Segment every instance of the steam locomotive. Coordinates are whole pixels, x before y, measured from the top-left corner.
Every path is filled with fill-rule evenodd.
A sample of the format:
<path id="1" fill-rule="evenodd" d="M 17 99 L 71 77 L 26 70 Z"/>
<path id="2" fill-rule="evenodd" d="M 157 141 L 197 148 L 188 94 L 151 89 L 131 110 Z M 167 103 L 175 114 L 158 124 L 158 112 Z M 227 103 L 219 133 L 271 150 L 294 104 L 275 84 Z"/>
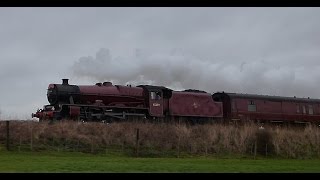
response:
<path id="1" fill-rule="evenodd" d="M 210 94 L 203 91 L 196 90 L 174 91 L 168 88 L 162 86 L 140 85 L 136 87 L 118 85 L 114 85 L 110 82 L 98 83 L 94 85 L 70 85 L 67 79 L 62 79 L 62 84 L 49 84 L 47 92 L 47 97 L 50 104 L 45 105 L 43 109 L 39 109 L 36 113 L 32 114 L 32 117 L 37 117 L 40 121 L 48 119 L 51 120 L 71 119 L 85 121 L 112 121 L 138 118 L 164 120 L 174 119 L 178 117 L 183 117 L 191 121 L 198 121 L 216 118 L 222 118 L 223 112 L 222 102 L 215 102 Z"/>
<path id="2" fill-rule="evenodd" d="M 183 119 L 190 122 L 195 123 L 218 121 L 236 121 L 244 122 L 249 121 L 287 123 L 308 123 L 312 122 L 316 123 L 320 123 L 320 99 L 303 98 L 274 96 L 218 92 L 211 94 L 204 91 L 191 89 L 180 91 L 176 91 L 162 86 L 140 85 L 135 87 L 118 85 L 114 85 L 110 82 L 97 83 L 94 85 L 70 85 L 67 79 L 62 79 L 62 84 L 49 84 L 47 92 L 47 96 L 49 104 L 40 109 L 36 113 L 32 113 L 32 117 L 39 118 L 39 121 L 48 120 L 52 120 L 71 119 L 85 121 L 101 121 L 105 122 L 126 120 L 133 119 L 139 119 L 171 121 Z"/>

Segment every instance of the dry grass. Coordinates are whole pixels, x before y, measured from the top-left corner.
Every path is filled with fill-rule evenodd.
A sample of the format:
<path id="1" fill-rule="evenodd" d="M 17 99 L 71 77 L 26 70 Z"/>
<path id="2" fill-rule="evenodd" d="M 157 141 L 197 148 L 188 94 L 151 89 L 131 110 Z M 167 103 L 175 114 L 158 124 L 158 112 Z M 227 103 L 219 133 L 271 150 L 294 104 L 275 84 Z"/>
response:
<path id="1" fill-rule="evenodd" d="M 70 121 L 61 121 L 53 124 L 33 122 L 20 122 L 14 121 L 10 123 L 10 137 L 11 147 L 27 150 L 39 150 L 46 149 L 90 152 L 94 153 L 104 151 L 108 151 L 108 149 L 129 150 L 134 153 L 136 145 L 136 129 L 140 128 L 139 143 L 140 155 L 164 155 L 172 153 L 178 156 L 182 153 L 201 155 L 211 155 L 228 154 L 253 155 L 256 149 L 257 154 L 266 155 L 272 155 L 290 158 L 303 158 L 320 157 L 320 136 L 319 127 L 312 126 L 308 126 L 304 128 L 287 128 L 267 127 L 263 130 L 259 130 L 257 125 L 253 124 L 248 124 L 240 126 L 233 125 L 213 124 L 189 126 L 184 124 L 144 123 L 139 123 L 127 122 L 107 124 L 97 123 L 81 123 Z M 6 138 L 6 127 L 4 122 L 0 122 L 0 141 L 4 148 Z"/>

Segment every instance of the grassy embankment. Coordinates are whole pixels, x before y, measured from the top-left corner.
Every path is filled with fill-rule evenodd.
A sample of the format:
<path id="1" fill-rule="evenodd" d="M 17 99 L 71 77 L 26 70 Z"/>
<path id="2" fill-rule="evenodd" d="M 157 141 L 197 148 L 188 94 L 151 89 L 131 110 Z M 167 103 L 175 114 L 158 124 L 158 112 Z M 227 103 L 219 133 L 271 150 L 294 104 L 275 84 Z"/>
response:
<path id="1" fill-rule="evenodd" d="M 93 123 L 84 124 L 75 122 L 59 122 L 54 124 L 29 122 L 10 122 L 10 152 L 5 150 L 6 138 L 6 128 L 5 123 L 0 123 L 0 172 L 320 172 L 320 128 L 315 126 L 299 127 L 267 127 L 263 130 L 259 130 L 255 124 L 249 124 L 242 126 L 215 124 L 189 126 L 182 124 L 127 123 L 115 123 L 111 124 Z M 138 140 L 136 134 L 138 128 L 140 133 Z"/>

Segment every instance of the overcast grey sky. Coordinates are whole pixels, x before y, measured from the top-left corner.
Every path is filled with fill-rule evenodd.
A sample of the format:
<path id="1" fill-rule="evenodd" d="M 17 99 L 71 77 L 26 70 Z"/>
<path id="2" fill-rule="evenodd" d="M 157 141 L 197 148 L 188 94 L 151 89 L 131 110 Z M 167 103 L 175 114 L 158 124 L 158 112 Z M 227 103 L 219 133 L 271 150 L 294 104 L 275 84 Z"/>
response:
<path id="1" fill-rule="evenodd" d="M 108 8 L 46 8 L 40 7 L 36 8 L 0 7 L 0 14 L 0 119 L 23 119 L 30 118 L 30 114 L 48 103 L 46 97 L 46 90 L 49 83 L 61 83 L 61 78 L 69 78 L 69 84 L 93 84 L 99 81 L 111 81 L 117 84 L 144 84 L 163 85 L 177 90 L 193 88 L 211 92 L 221 91 L 275 95 L 320 98 L 320 8 L 285 8 L 281 7 L 269 8 L 242 8 L 223 8 L 219 7 L 203 8 L 116 8 L 112 7 Z"/>

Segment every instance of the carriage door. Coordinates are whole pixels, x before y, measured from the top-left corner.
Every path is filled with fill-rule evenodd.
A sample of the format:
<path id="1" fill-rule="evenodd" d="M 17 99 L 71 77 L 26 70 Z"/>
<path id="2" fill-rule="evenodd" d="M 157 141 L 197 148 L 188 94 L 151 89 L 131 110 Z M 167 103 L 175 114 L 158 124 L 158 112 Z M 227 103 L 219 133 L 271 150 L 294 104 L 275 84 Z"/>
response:
<path id="1" fill-rule="evenodd" d="M 163 116 L 163 96 L 162 91 L 150 91 L 149 94 L 149 104 L 150 108 L 149 112 L 151 116 L 156 116 L 158 117 Z"/>

